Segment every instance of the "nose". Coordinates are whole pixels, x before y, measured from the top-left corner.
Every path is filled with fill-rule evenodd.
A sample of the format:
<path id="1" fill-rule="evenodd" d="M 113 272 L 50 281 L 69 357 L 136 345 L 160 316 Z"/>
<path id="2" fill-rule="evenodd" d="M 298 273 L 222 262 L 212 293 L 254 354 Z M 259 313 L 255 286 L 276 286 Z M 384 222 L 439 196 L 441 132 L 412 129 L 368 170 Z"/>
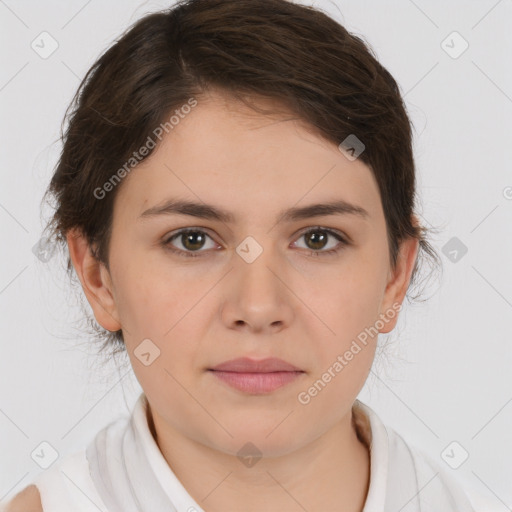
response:
<path id="1" fill-rule="evenodd" d="M 230 273 L 225 283 L 225 298 L 222 309 L 222 318 L 228 328 L 261 333 L 273 333 L 278 332 L 290 325 L 293 317 L 293 294 L 290 290 L 290 279 L 283 265 L 280 265 L 277 257 L 271 249 L 265 249 L 252 261 L 236 254 L 233 263 L 234 267 Z"/>

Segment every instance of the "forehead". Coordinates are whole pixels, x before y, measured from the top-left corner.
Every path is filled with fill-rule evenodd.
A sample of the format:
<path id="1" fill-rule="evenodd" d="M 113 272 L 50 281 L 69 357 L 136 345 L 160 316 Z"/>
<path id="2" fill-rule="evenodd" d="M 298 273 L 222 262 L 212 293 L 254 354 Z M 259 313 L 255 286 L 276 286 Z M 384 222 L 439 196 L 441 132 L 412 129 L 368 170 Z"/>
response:
<path id="1" fill-rule="evenodd" d="M 269 111 L 269 115 L 258 113 L 242 103 L 221 94 L 197 98 L 197 105 L 166 133 L 152 155 L 138 165 L 125 179 L 119 194 L 131 204 L 134 214 L 169 197 L 182 197 L 219 205 L 230 205 L 225 209 L 257 213 L 275 206 L 276 210 L 302 202 L 307 203 L 340 197 L 353 203 L 362 203 L 371 215 L 377 215 L 380 203 L 377 185 L 369 168 L 359 159 L 351 161 L 344 156 L 336 145 L 314 133 L 306 124 L 274 101 L 266 99 L 250 100 Z"/>

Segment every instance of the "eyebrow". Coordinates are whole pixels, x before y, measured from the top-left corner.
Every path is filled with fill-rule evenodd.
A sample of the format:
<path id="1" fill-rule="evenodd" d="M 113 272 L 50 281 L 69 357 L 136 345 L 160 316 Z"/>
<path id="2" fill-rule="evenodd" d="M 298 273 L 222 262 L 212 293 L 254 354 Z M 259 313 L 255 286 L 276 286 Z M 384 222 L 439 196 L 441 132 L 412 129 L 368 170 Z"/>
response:
<path id="1" fill-rule="evenodd" d="M 144 211 L 139 217 L 139 219 L 154 217 L 162 215 L 186 215 L 203 219 L 220 221 L 226 223 L 233 223 L 236 219 L 234 214 L 215 206 L 203 203 L 197 203 L 189 201 L 176 199 L 168 199 L 163 204 L 152 207 Z M 338 200 L 329 202 L 313 204 L 301 207 L 294 207 L 283 210 L 277 215 L 277 223 L 286 222 L 291 222 L 319 216 L 340 215 L 354 215 L 364 219 L 368 219 L 369 215 L 364 208 L 350 203 L 344 200 Z"/>

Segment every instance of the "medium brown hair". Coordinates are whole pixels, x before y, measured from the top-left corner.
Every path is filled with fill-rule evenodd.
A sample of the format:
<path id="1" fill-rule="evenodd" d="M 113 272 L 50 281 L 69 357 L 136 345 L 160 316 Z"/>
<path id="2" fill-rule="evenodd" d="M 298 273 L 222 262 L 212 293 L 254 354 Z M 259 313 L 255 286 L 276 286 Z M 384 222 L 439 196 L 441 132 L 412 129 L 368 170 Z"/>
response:
<path id="1" fill-rule="evenodd" d="M 415 281 L 422 254 L 439 264 L 439 257 L 426 238 L 427 228 L 412 223 L 417 190 L 413 155 L 411 125 L 396 81 L 377 60 L 370 47 L 325 13 L 315 8 L 282 0 L 183 0 L 164 11 L 147 15 L 135 23 L 95 62 L 82 81 L 65 115 L 68 123 L 65 133 L 61 132 L 63 149 L 47 192 L 55 201 L 55 212 L 47 227 L 49 240 L 65 245 L 66 235 L 71 228 L 79 228 L 88 241 L 96 258 L 109 268 L 108 259 L 114 200 L 122 183 L 99 200 L 95 191 L 109 180 L 147 140 L 157 127 L 168 120 L 172 112 L 211 89 L 218 89 L 245 103 L 250 96 L 274 99 L 287 111 L 304 122 L 320 136 L 338 145 L 352 133 L 366 145 L 359 157 L 369 167 L 377 182 L 385 216 L 391 265 L 395 268 L 400 242 L 410 237 L 419 239 L 420 249 L 410 283 Z M 123 351 L 124 345 L 121 330 L 111 333 L 101 330 L 103 343 Z M 67 268 L 70 273 L 73 267 L 68 256 Z M 258 112 L 271 114 L 250 105 Z"/>

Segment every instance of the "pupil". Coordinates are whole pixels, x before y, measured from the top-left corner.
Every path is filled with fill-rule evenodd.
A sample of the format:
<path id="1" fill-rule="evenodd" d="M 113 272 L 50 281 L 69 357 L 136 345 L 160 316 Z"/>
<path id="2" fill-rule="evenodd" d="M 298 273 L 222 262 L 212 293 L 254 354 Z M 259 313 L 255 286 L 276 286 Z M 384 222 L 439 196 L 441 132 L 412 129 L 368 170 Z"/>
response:
<path id="1" fill-rule="evenodd" d="M 185 237 L 185 241 L 183 244 L 183 237 L 182 239 L 183 246 L 190 250 L 198 249 L 201 248 L 204 242 L 204 238 L 202 233 L 196 232 L 190 232 L 192 233 L 187 233 L 182 236 Z M 194 242 L 194 238 L 199 238 L 200 242 Z M 199 244 L 196 246 L 194 246 L 194 243 Z M 188 243 L 191 241 L 191 244 Z"/>
<path id="2" fill-rule="evenodd" d="M 316 231 L 318 232 L 313 232 L 306 235 L 309 243 L 311 241 L 314 247 L 311 248 L 316 249 L 320 249 L 324 247 L 327 236 L 326 238 L 325 232 L 321 231 Z M 320 236 L 314 236 L 318 233 L 320 233 Z M 320 243 L 319 247 L 315 244 L 317 244 Z"/>

